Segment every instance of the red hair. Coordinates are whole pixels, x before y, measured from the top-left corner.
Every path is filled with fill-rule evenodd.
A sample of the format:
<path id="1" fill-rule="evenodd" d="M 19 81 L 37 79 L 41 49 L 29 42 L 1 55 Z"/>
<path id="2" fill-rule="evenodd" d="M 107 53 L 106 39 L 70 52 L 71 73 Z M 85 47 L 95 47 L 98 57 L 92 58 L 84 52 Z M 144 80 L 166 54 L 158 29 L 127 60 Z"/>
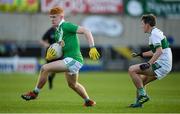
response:
<path id="1" fill-rule="evenodd" d="M 52 15 L 54 15 L 59 14 L 64 15 L 64 11 L 63 8 L 59 7 L 54 7 L 50 10 L 49 14 Z"/>

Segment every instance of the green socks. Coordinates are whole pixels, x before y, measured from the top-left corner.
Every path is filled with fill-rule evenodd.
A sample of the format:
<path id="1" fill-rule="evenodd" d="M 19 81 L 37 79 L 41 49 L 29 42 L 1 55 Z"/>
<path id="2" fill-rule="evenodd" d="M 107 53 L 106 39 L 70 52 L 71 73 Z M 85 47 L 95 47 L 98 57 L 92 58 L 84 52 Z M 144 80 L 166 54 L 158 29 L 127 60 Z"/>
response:
<path id="1" fill-rule="evenodd" d="M 146 92 L 144 88 L 138 88 L 137 91 L 138 91 L 138 95 L 142 95 L 145 96 L 146 94 Z"/>

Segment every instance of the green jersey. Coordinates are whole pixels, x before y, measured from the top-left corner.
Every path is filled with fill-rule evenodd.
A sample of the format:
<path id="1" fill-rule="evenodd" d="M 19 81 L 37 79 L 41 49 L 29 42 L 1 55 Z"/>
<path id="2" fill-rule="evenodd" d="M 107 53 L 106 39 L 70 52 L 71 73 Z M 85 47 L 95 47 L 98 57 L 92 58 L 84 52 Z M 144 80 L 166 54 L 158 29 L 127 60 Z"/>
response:
<path id="1" fill-rule="evenodd" d="M 56 42 L 61 41 L 65 42 L 64 43 L 64 47 L 63 45 L 62 49 L 64 57 L 70 57 L 78 61 L 83 64 L 83 59 L 82 55 L 80 51 L 79 39 L 76 33 L 76 32 L 78 28 L 78 26 L 69 22 L 62 22 L 58 27 L 55 33 L 55 38 Z"/>

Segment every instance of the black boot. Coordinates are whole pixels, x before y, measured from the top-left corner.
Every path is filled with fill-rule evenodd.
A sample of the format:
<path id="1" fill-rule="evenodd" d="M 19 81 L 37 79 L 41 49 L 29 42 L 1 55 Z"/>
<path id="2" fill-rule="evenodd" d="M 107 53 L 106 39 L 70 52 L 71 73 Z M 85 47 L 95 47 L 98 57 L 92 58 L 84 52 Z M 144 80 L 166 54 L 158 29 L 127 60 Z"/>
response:
<path id="1" fill-rule="evenodd" d="M 49 89 L 52 89 L 53 87 L 53 80 L 55 76 L 55 73 L 53 73 L 48 76 Z"/>

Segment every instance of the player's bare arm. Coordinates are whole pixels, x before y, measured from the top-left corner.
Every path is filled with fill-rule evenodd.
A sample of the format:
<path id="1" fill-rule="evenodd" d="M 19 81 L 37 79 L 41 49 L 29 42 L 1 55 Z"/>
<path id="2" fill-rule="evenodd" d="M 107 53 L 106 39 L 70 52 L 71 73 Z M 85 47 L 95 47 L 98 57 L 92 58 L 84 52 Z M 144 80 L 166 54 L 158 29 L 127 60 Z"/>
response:
<path id="1" fill-rule="evenodd" d="M 84 34 L 88 42 L 90 47 L 93 47 L 94 45 L 94 39 L 91 32 L 86 28 L 81 26 L 79 26 L 77 32 L 79 34 Z"/>
<path id="2" fill-rule="evenodd" d="M 155 53 L 154 53 L 152 58 L 150 59 L 148 63 L 153 64 L 160 56 L 163 52 L 162 51 L 162 47 L 158 47 L 160 48 L 157 48 Z"/>
<path id="3" fill-rule="evenodd" d="M 100 55 L 96 48 L 94 43 L 94 39 L 91 32 L 87 29 L 84 27 L 79 26 L 77 32 L 77 33 L 82 34 L 84 34 L 86 39 L 87 39 L 87 40 L 89 44 L 90 49 L 89 54 L 90 58 L 94 60 L 95 60 L 99 59 Z"/>
<path id="4" fill-rule="evenodd" d="M 142 55 L 144 57 L 152 57 L 153 56 L 153 52 L 150 50 L 151 51 L 143 52 Z"/>

